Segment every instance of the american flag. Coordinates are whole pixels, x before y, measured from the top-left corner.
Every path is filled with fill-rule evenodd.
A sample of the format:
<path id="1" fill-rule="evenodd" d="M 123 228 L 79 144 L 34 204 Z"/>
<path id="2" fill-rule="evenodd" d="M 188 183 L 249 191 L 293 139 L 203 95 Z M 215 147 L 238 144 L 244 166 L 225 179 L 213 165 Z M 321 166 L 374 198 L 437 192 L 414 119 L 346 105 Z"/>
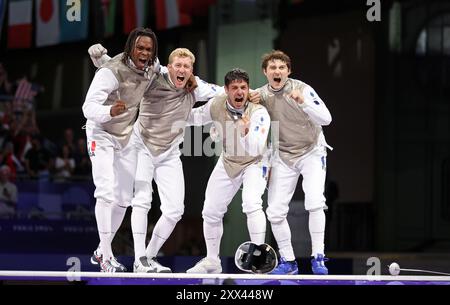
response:
<path id="1" fill-rule="evenodd" d="M 31 103 L 33 100 L 34 96 L 36 96 L 37 92 L 33 87 L 33 83 L 29 82 L 25 77 L 18 82 L 18 84 L 14 98 L 13 103 L 14 110 L 23 110 L 26 103 Z"/>

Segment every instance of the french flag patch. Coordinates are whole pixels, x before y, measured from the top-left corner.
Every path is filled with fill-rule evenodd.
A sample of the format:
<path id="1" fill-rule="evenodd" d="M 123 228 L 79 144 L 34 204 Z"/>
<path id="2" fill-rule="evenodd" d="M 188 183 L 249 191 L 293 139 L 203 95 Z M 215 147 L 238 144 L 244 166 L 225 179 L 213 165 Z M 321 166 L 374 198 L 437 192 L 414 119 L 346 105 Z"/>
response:
<path id="1" fill-rule="evenodd" d="M 96 142 L 97 141 L 91 141 L 89 145 L 88 146 L 88 153 L 90 157 L 91 157 L 95 156 Z"/>

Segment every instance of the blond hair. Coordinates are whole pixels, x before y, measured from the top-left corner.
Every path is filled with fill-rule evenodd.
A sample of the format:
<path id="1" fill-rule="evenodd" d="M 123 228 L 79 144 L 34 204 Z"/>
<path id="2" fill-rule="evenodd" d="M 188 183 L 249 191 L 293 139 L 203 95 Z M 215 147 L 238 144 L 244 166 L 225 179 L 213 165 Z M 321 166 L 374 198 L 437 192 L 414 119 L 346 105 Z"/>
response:
<path id="1" fill-rule="evenodd" d="M 192 60 L 192 64 L 196 63 L 195 62 L 195 57 L 194 55 L 189 49 L 185 48 L 178 48 L 174 50 L 173 50 L 169 56 L 169 63 L 170 65 L 173 61 L 175 57 L 188 57 Z"/>

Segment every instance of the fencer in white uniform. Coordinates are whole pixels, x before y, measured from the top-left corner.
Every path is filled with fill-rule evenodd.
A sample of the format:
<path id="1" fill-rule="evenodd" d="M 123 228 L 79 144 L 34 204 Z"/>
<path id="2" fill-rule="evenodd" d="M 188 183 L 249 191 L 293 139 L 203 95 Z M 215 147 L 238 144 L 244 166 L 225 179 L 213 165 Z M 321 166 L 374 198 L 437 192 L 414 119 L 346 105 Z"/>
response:
<path id="1" fill-rule="evenodd" d="M 179 145 L 183 140 L 187 119 L 196 101 L 205 101 L 224 91 L 222 87 L 204 82 L 196 77 L 197 88 L 189 93 L 185 88 L 187 80 L 192 76 L 195 57 L 187 48 L 177 48 L 169 55 L 168 73 L 161 74 L 152 84 L 144 97 L 141 107 L 139 118 L 135 128 L 138 152 L 138 164 L 135 179 L 135 194 L 133 199 L 132 226 L 135 250 L 135 261 L 134 268 L 135 272 L 171 272 L 170 268 L 160 265 L 155 259 L 159 251 L 174 229 L 184 212 L 184 177 L 180 154 Z M 147 229 L 147 216 L 152 200 L 152 182 L 153 178 L 157 185 L 161 203 L 160 207 L 162 214 L 155 226 L 148 246 L 145 249 L 145 240 Z M 148 261 L 148 266 L 144 263 Z"/>
<path id="2" fill-rule="evenodd" d="M 266 150 L 266 143 L 270 125 L 270 118 L 268 112 L 262 105 L 250 103 L 248 99 L 249 91 L 249 76 L 244 70 L 234 69 L 225 75 L 225 87 L 226 95 L 217 96 L 205 105 L 192 110 L 189 123 L 193 125 L 202 125 L 213 122 L 218 137 L 222 144 L 223 150 L 208 181 L 202 213 L 203 219 L 203 231 L 208 255 L 187 271 L 187 273 L 222 273 L 221 261 L 219 256 L 220 244 L 223 233 L 223 218 L 231 201 L 242 185 L 242 208 L 247 217 L 247 225 L 251 241 L 259 245 L 265 242 L 266 226 L 266 218 L 262 208 L 262 196 L 265 190 L 267 180 L 268 169 L 263 159 L 263 155 Z"/>
<path id="3" fill-rule="evenodd" d="M 150 68 L 156 60 L 157 41 L 154 33 L 148 29 L 138 28 L 130 33 L 123 53 L 118 55 L 106 63 L 97 71 L 88 91 L 82 109 L 87 120 L 86 125 L 87 144 L 92 166 L 92 172 L 95 189 L 94 195 L 96 199 L 95 212 L 100 241 L 99 249 L 93 256 L 94 263 L 99 264 L 103 272 L 118 272 L 125 271 L 125 267 L 116 260 L 112 252 L 111 243 L 115 230 L 119 227 L 124 215 L 117 217 L 121 221 L 113 221 L 113 215 L 124 212 L 123 206 L 130 205 L 133 192 L 133 185 L 129 183 L 134 174 L 135 158 L 134 149 L 130 143 L 130 138 L 137 115 L 140 102 L 155 72 Z"/>
<path id="4" fill-rule="evenodd" d="M 287 218 L 290 202 L 295 190 L 300 174 L 303 178 L 302 186 L 305 196 L 305 208 L 309 213 L 309 228 L 312 244 L 312 269 L 315 274 L 327 274 L 328 271 L 324 263 L 326 260 L 324 252 L 325 217 L 324 211 L 327 207 L 324 194 L 327 148 L 331 149 L 325 140 L 322 127 L 331 124 L 331 115 L 325 104 L 311 86 L 301 81 L 287 77 L 291 74 L 291 62 L 289 57 L 281 51 L 273 51 L 263 57 L 262 68 L 268 80 L 268 84 L 258 89 L 261 95 L 261 103 L 266 106 L 272 120 L 272 133 L 274 154 L 269 184 L 267 216 L 271 224 L 272 231 L 277 242 L 281 258 L 278 267 L 271 273 L 276 274 L 298 274 L 298 269 L 291 241 L 291 233 Z"/>
<path id="5" fill-rule="evenodd" d="M 174 229 L 184 212 L 184 176 L 180 156 L 179 146 L 183 140 L 187 118 L 196 101 L 205 101 L 224 91 L 223 87 L 207 83 L 195 76 L 195 87 L 192 91 L 186 90 L 186 86 L 193 75 L 193 66 L 195 62 L 195 56 L 186 48 L 177 48 L 170 54 L 167 68 L 163 67 L 146 91 L 140 106 L 139 116 L 135 125 L 131 141 L 137 152 L 137 164 L 134 179 L 134 196 L 132 202 L 132 210 L 131 221 L 133 234 L 135 255 L 134 272 L 171 272 L 170 268 L 161 265 L 156 259 L 157 254 Z M 162 214 L 155 226 L 149 244 L 145 247 L 148 213 L 151 207 L 152 197 L 152 180 L 156 182 L 161 202 L 161 210 Z M 104 62 L 110 60 L 106 54 L 99 61 Z"/>

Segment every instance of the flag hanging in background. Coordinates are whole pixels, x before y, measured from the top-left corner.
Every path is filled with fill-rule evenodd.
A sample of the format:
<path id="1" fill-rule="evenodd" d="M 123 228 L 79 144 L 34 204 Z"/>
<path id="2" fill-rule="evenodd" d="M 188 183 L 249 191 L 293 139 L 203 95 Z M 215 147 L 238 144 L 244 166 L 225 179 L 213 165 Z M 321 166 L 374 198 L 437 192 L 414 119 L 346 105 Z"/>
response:
<path id="1" fill-rule="evenodd" d="M 95 38 L 100 39 L 114 35 L 115 29 L 116 3 L 116 0 L 90 0 L 93 2 L 93 6 L 91 7 L 93 10 L 92 15 L 95 17 L 92 19 L 94 22 L 94 28 Z M 126 0 L 124 1 L 130 1 Z"/>
<path id="2" fill-rule="evenodd" d="M 194 0 L 196 1 L 190 0 L 178 0 L 179 9 L 181 12 L 186 14 L 190 16 L 207 16 L 209 11 L 209 7 L 217 2 L 216 0 Z"/>
<path id="3" fill-rule="evenodd" d="M 53 45 L 60 43 L 59 18 L 59 0 L 38 0 L 35 7 L 36 29 L 36 45 L 37 47 Z"/>
<path id="4" fill-rule="evenodd" d="M 32 43 L 32 0 L 10 0 L 9 5 L 9 10 L 8 17 L 9 21 L 8 26 L 8 35 L 7 48 L 30 48 Z"/>
<path id="5" fill-rule="evenodd" d="M 88 34 L 89 18 L 89 4 L 88 0 L 80 0 L 81 6 L 82 7 L 68 6 L 64 4 L 60 6 L 60 42 L 66 42 L 77 41 L 86 39 Z M 77 12 L 78 8 L 80 10 Z"/>
<path id="6" fill-rule="evenodd" d="M 123 1 L 123 16 L 124 20 L 123 29 L 125 34 L 130 33 L 134 28 L 139 27 L 145 27 L 147 24 L 147 13 L 149 9 L 148 0 L 130 0 L 126 1 Z"/>
<path id="7" fill-rule="evenodd" d="M 4 17 L 6 8 L 6 0 L 0 0 L 0 40 L 1 38 L 3 26 Z"/>
<path id="8" fill-rule="evenodd" d="M 191 24 L 192 22 L 191 16 L 180 10 L 180 0 L 155 0 L 156 22 L 156 30 L 163 30 L 173 28 L 179 26 L 183 26 Z"/>
<path id="9" fill-rule="evenodd" d="M 101 2 L 102 9 L 103 13 L 104 29 L 104 37 L 108 37 L 113 35 L 115 31 L 115 27 L 116 5 L 116 0 L 100 0 Z M 130 0 L 125 0 L 128 1 Z"/>

